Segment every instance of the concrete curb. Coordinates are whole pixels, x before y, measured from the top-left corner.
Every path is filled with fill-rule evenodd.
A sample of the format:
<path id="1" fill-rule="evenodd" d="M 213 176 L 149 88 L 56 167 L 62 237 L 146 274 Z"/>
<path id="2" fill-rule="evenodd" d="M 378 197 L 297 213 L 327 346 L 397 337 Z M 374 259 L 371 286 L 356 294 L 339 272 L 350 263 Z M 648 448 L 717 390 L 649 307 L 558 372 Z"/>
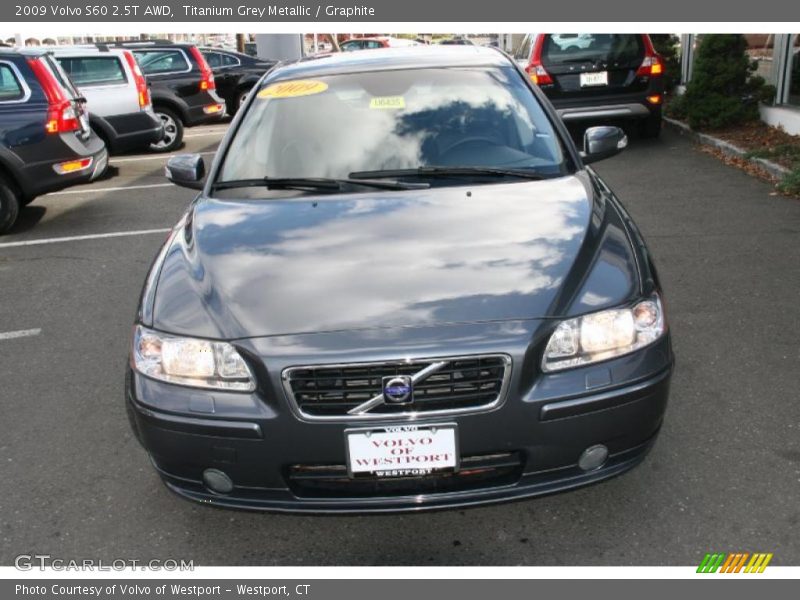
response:
<path id="1" fill-rule="evenodd" d="M 680 133 L 689 137 L 698 143 L 716 148 L 727 155 L 743 159 L 755 164 L 771 175 L 781 181 L 790 171 L 789 169 L 766 159 L 747 156 L 747 151 L 731 143 L 709 135 L 692 130 L 687 124 L 668 117 L 663 117 L 664 122 L 676 129 Z"/>

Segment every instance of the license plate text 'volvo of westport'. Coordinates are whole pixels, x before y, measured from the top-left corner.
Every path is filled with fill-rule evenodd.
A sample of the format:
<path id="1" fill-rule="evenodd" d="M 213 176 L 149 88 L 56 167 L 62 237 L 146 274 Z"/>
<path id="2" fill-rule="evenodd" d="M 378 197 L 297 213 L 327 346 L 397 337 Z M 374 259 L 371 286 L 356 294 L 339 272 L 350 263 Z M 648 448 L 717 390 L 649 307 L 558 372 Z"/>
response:
<path id="1" fill-rule="evenodd" d="M 499 50 L 470 46 L 418 47 L 333 54 L 281 65 L 267 73 L 248 96 L 208 169 L 200 155 L 174 155 L 165 170 L 172 183 L 200 190 L 158 254 L 145 283 L 134 329 L 126 387 L 126 406 L 134 432 L 169 489 L 186 498 L 222 507 L 301 512 L 381 512 L 470 506 L 563 491 L 618 475 L 640 462 L 655 441 L 665 414 L 673 357 L 661 289 L 649 252 L 625 208 L 588 164 L 619 153 L 628 142 L 620 128 L 600 125 L 587 129 L 579 152 L 547 99 L 517 64 Z"/>

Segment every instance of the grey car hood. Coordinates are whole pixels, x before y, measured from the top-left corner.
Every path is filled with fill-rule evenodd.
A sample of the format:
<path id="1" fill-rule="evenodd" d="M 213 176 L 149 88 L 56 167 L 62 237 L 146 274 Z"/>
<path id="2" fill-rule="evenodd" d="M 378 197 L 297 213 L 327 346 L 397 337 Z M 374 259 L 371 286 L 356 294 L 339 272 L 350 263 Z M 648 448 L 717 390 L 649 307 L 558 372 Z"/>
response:
<path id="1" fill-rule="evenodd" d="M 236 338 L 387 327 L 417 327 L 446 324 L 541 318 L 562 314 L 577 303 L 587 310 L 621 302 L 631 295 L 636 281 L 630 248 L 617 214 L 613 224 L 598 207 L 588 175 L 584 173 L 551 180 L 325 196 L 304 196 L 279 200 L 220 200 L 201 198 L 191 208 L 182 230 L 166 253 L 158 280 L 153 309 L 153 326 L 164 331 L 214 338 Z"/>

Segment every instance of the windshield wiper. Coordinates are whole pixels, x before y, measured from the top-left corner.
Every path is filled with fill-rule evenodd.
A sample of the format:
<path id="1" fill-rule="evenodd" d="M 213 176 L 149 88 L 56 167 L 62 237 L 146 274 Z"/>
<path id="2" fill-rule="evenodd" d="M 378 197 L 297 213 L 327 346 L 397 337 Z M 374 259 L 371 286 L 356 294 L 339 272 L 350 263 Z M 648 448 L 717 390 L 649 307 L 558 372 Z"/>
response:
<path id="1" fill-rule="evenodd" d="M 211 186 L 213 190 L 219 190 L 248 187 L 264 187 L 268 189 L 295 189 L 328 192 L 338 192 L 345 191 L 348 186 L 361 186 L 392 190 L 427 189 L 430 185 L 423 183 L 414 183 L 380 180 L 336 178 L 314 178 L 310 177 L 290 178 L 281 178 L 266 177 L 262 178 L 242 179 L 216 182 Z"/>
<path id="2" fill-rule="evenodd" d="M 529 170 L 486 167 L 447 167 L 429 166 L 409 169 L 381 170 L 354 172 L 349 174 L 349 177 L 355 180 L 365 180 L 369 178 L 381 178 L 386 177 L 390 178 L 415 176 L 424 177 L 464 177 L 479 176 L 502 177 L 515 177 L 533 180 L 546 179 L 544 175 Z"/>

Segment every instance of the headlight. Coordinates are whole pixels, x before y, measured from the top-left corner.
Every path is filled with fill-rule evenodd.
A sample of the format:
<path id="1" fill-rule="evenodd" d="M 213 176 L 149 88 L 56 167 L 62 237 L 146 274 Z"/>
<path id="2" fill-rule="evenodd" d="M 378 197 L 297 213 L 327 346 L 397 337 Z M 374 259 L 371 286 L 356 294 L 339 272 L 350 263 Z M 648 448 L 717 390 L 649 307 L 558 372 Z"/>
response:
<path id="1" fill-rule="evenodd" d="M 237 391 L 254 391 L 255 383 L 249 368 L 234 347 L 227 343 L 167 335 L 137 326 L 134 333 L 133 360 L 136 370 L 144 375 L 163 381 L 187 386 Z"/>
<path id="2" fill-rule="evenodd" d="M 650 344 L 659 338 L 666 330 L 662 304 L 659 296 L 655 295 L 651 298 L 640 302 L 629 308 L 612 309 L 579 317 L 561 322 L 549 339 L 542 362 L 542 371 L 551 372 L 605 360 L 629 353 Z"/>

